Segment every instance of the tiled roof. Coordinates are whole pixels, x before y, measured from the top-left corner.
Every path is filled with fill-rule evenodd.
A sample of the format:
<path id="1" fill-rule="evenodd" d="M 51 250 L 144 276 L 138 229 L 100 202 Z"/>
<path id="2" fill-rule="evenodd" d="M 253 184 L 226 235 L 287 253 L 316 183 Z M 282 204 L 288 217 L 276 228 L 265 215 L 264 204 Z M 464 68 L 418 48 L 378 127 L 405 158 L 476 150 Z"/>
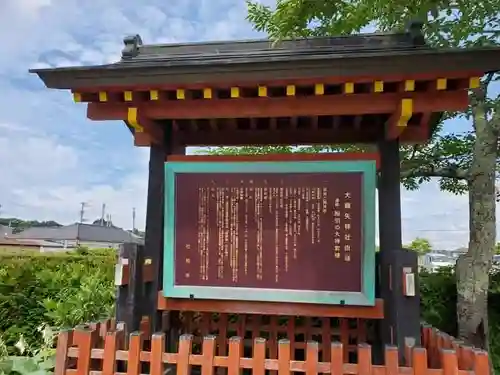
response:
<path id="1" fill-rule="evenodd" d="M 425 44 L 421 23 L 415 22 L 404 33 L 381 33 L 309 38 L 282 41 L 276 44 L 268 40 L 253 40 L 174 44 L 144 44 L 139 34 L 125 38 L 121 61 L 105 65 L 65 67 L 29 70 L 39 75 L 48 88 L 71 89 L 81 87 L 137 85 L 168 84 L 186 84 L 203 82 L 244 80 L 256 80 L 316 77 L 329 75 L 340 77 L 347 76 L 422 73 L 434 70 L 441 64 L 457 66 L 466 71 L 496 71 L 500 69 L 498 58 L 500 54 L 500 48 L 448 49 L 434 49 Z"/>
<path id="2" fill-rule="evenodd" d="M 39 247 L 62 247 L 64 246 L 58 243 L 42 240 L 34 240 L 20 239 L 8 237 L 0 237 L 0 246 L 3 245 L 16 246 Z"/>
<path id="3" fill-rule="evenodd" d="M 98 242 L 121 243 L 130 242 L 139 243 L 143 243 L 142 238 L 120 228 L 77 223 L 72 225 L 60 227 L 35 227 L 27 229 L 24 231 L 12 236 L 13 238 L 24 239 L 36 239 L 57 241 L 72 240 L 79 240 L 85 242 Z"/>

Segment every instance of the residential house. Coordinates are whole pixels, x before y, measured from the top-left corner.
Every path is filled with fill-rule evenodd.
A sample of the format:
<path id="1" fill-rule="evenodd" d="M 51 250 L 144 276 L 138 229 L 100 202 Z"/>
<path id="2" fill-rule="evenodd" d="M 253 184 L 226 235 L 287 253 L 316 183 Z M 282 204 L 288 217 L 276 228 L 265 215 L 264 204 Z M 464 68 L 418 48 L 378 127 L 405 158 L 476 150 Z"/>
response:
<path id="1" fill-rule="evenodd" d="M 2 225 L 0 225 L 0 238 L 6 237 L 12 235 L 12 229 L 10 227 Z"/>
<path id="2" fill-rule="evenodd" d="M 141 237 L 123 229 L 111 226 L 105 226 L 90 224 L 75 223 L 71 225 L 59 227 L 32 227 L 9 237 L 21 240 L 40 240 L 49 241 L 61 245 L 65 250 L 80 246 L 90 248 L 118 248 L 120 244 L 131 242 L 143 245 L 144 241 Z"/>
<path id="3" fill-rule="evenodd" d="M 0 251 L 4 253 L 17 253 L 25 251 L 39 252 L 54 251 L 65 251 L 64 246 L 61 244 L 48 241 L 40 240 L 36 240 L 16 239 L 8 237 L 0 237 Z"/>
<path id="4" fill-rule="evenodd" d="M 419 256 L 418 260 L 419 268 L 424 269 L 430 272 L 436 272 L 439 268 L 444 267 L 451 267 L 455 265 L 457 259 L 458 259 L 459 252 L 434 250 L 430 252 Z"/>

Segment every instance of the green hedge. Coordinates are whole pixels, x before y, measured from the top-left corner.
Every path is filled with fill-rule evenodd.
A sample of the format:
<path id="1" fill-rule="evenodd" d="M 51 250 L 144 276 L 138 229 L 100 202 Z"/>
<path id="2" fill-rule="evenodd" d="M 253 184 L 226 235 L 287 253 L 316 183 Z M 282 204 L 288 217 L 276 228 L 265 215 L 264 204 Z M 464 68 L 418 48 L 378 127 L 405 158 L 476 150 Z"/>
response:
<path id="1" fill-rule="evenodd" d="M 113 286 L 115 254 L 85 256 L 64 254 L 52 255 L 30 255 L 22 256 L 9 254 L 0 255 L 0 333 L 10 352 L 14 350 L 13 346 L 22 334 L 29 345 L 38 346 L 42 340 L 37 328 L 46 323 L 58 327 L 71 327 L 86 321 L 93 321 L 113 314 L 113 305 L 115 293 Z"/>
<path id="2" fill-rule="evenodd" d="M 8 255 L 0 256 L 0 333 L 11 351 L 15 351 L 13 346 L 22 333 L 30 345 L 37 346 L 41 339 L 36 328 L 45 323 L 58 327 L 73 327 L 81 323 L 101 319 L 112 315 L 115 293 L 113 284 L 115 257 L 115 253 L 100 252 L 86 255 L 36 255 L 24 256 Z M 436 327 L 453 335 L 456 335 L 456 318 L 455 313 L 456 293 L 454 276 L 450 269 L 443 269 L 437 273 L 422 273 L 420 278 L 421 292 L 422 319 Z M 500 273 L 492 277 L 490 296 L 491 355 L 494 363 L 500 364 Z"/>

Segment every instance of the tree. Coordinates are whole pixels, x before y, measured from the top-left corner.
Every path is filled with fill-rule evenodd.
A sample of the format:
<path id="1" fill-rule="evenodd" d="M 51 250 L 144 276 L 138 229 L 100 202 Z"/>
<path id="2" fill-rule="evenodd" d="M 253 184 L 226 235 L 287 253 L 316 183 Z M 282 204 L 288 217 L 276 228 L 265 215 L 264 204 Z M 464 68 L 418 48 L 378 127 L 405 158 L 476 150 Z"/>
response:
<path id="1" fill-rule="evenodd" d="M 415 189 L 432 178 L 438 178 L 442 190 L 458 194 L 468 193 L 470 213 L 470 235 L 468 252 L 459 259 L 456 267 L 458 299 L 457 304 L 457 316 L 459 328 L 459 337 L 471 345 L 488 349 L 487 293 L 489 285 L 488 277 L 496 242 L 495 189 L 495 179 L 498 166 L 497 147 L 500 124 L 499 97 L 488 98 L 487 93 L 491 83 L 499 77 L 491 73 L 482 79 L 482 85 L 471 93 L 469 110 L 463 114 L 448 114 L 446 118 L 466 117 L 472 121 L 472 130 L 463 133 L 447 134 L 437 131 L 426 145 L 402 147 L 402 183 L 406 188 Z M 402 29 L 410 19 L 418 18 L 426 21 L 424 30 L 427 42 L 435 47 L 468 47 L 498 44 L 500 35 L 499 0 L 486 0 L 479 2 L 456 0 L 413 0 L 399 1 L 379 0 L 325 1 L 307 0 L 277 0 L 275 10 L 258 2 L 248 2 L 248 18 L 257 30 L 265 31 L 275 42 L 285 38 L 334 35 L 355 33 L 370 25 L 382 31 Z M 285 148 L 264 148 L 247 147 L 242 149 L 216 150 L 211 153 L 251 153 L 289 151 Z M 356 146 L 339 147 L 326 146 L 305 148 L 300 151 L 314 152 L 347 149 L 354 150 Z"/>
<path id="2" fill-rule="evenodd" d="M 497 242 L 495 246 L 495 254 L 499 255 L 500 253 L 500 242 Z"/>
<path id="3" fill-rule="evenodd" d="M 432 245 L 431 245 L 429 240 L 422 238 L 416 237 L 409 245 L 405 246 L 410 249 L 415 251 L 421 255 L 428 253 L 433 250 L 432 249 Z"/>
<path id="4" fill-rule="evenodd" d="M 29 220 L 27 221 L 16 218 L 0 218 L 0 225 L 11 227 L 13 233 L 18 233 L 29 228 L 34 227 L 61 227 L 61 224 L 51 220 L 49 221 L 42 221 L 40 222 L 36 220 Z"/>

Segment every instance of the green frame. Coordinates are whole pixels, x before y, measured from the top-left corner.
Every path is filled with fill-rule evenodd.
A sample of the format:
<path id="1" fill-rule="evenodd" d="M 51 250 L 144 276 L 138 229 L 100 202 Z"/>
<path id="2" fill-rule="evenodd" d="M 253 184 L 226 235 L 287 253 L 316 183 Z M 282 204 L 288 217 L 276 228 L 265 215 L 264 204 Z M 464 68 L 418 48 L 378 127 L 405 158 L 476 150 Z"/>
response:
<path id="1" fill-rule="evenodd" d="M 363 160 L 361 161 L 286 161 L 226 162 L 178 161 L 165 163 L 165 203 L 163 291 L 164 297 L 178 298 L 280 302 L 371 306 L 375 306 L 375 229 L 376 169 L 376 160 Z M 258 288 L 195 286 L 175 285 L 175 174 L 180 173 L 313 173 L 352 172 L 362 172 L 363 176 L 363 239 L 364 245 L 362 269 L 362 292 L 339 292 L 304 290 L 262 289 Z"/>

